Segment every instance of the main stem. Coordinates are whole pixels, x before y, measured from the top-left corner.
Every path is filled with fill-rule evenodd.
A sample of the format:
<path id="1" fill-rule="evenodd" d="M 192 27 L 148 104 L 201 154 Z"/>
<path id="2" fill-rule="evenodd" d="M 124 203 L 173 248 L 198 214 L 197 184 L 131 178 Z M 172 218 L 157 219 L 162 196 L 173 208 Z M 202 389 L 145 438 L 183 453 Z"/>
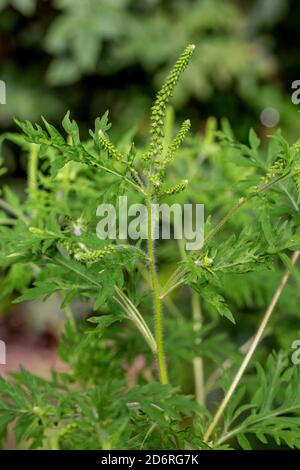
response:
<path id="1" fill-rule="evenodd" d="M 163 320 L 162 316 L 161 303 L 159 295 L 159 289 L 157 276 L 155 268 L 155 260 L 154 247 L 152 235 L 152 229 L 153 225 L 152 221 L 151 196 L 151 188 L 149 186 L 146 199 L 147 205 L 148 236 L 148 247 L 150 271 L 153 293 L 154 301 L 155 323 L 156 335 L 157 353 L 157 357 L 160 379 L 162 384 L 168 384 L 168 378 L 165 358 L 163 340 Z"/>
<path id="2" fill-rule="evenodd" d="M 38 161 L 38 152 L 39 148 L 37 144 L 32 143 L 30 146 L 28 165 L 28 190 L 29 198 L 32 199 L 36 196 L 37 192 L 38 183 L 37 183 Z"/>

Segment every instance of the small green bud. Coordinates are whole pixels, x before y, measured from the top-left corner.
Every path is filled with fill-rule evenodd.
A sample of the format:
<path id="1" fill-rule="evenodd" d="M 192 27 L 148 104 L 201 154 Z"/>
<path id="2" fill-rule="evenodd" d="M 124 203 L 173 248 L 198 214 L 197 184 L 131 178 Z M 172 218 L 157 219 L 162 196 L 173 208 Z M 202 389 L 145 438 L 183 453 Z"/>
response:
<path id="1" fill-rule="evenodd" d="M 29 231 L 32 233 L 36 235 L 44 235 L 45 233 L 45 231 L 39 228 L 35 227 L 31 227 L 30 226 Z"/>

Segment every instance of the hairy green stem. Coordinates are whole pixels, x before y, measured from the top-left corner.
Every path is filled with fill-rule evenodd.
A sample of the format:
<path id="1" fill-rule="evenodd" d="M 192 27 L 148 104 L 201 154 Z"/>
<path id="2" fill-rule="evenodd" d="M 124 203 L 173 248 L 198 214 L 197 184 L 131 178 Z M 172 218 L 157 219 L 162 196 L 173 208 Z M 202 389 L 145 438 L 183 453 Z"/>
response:
<path id="1" fill-rule="evenodd" d="M 149 266 L 153 292 L 154 302 L 155 322 L 156 334 L 157 356 L 158 365 L 160 378 L 162 384 L 168 384 L 168 378 L 166 364 L 163 341 L 163 322 L 161 304 L 159 293 L 159 288 L 157 276 L 155 268 L 155 262 L 154 245 L 152 235 L 153 226 L 152 213 L 151 185 L 149 185 L 146 201 L 147 205 L 148 239 Z"/>
<path id="2" fill-rule="evenodd" d="M 182 320 L 183 318 L 181 311 L 178 308 L 170 297 L 164 297 L 163 301 L 170 313 L 178 320 Z M 143 265 L 138 260 L 138 265 L 140 268 L 140 272 L 143 279 L 146 283 L 148 286 L 152 285 L 151 280 L 149 276 L 149 273 L 143 269 Z M 148 256 L 147 259 L 149 261 Z"/>
<path id="3" fill-rule="evenodd" d="M 37 183 L 38 161 L 38 153 L 39 147 L 37 144 L 31 143 L 30 146 L 28 165 L 28 191 L 29 199 L 32 199 L 36 196 L 37 192 L 38 182 Z"/>
<path id="4" fill-rule="evenodd" d="M 21 220 L 26 224 L 28 223 L 28 219 L 22 214 L 20 210 L 12 206 L 6 201 L 2 199 L 0 199 L 0 208 L 4 209 L 7 213 L 8 212 L 16 218 Z"/>

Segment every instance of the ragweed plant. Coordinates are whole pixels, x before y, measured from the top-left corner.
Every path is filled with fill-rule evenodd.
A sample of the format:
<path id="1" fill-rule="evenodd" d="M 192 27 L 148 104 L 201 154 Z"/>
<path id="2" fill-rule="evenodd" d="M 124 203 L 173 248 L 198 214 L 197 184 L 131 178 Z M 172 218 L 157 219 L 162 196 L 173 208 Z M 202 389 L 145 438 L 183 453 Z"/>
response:
<path id="1" fill-rule="evenodd" d="M 237 143 L 225 119 L 218 130 L 214 118 L 209 119 L 204 135 L 188 135 L 191 125 L 186 119 L 174 136 L 169 100 L 194 51 L 192 44 L 181 55 L 158 94 L 151 111 L 149 145 L 138 150 L 127 137 L 117 146 L 110 140 L 108 114 L 98 118 L 88 140 L 82 141 L 77 124 L 67 113 L 62 122 L 64 134 L 44 119 L 44 126 L 16 121 L 22 132 L 2 135 L 1 144 L 10 140 L 28 157 L 28 184 L 24 200 L 20 201 L 10 188 L 4 186 L 0 201 L 1 258 L 0 263 L 3 274 L 1 297 L 22 302 L 59 295 L 66 318 L 58 354 L 69 366 L 69 373 L 53 373 L 50 380 L 41 379 L 22 368 L 8 380 L 0 379 L 0 440 L 4 446 L 8 425 L 12 421 L 17 443 L 33 448 L 52 449 L 218 449 L 259 447 L 257 442 L 300 447 L 298 428 L 300 410 L 298 367 L 292 364 L 286 349 L 295 332 L 299 295 L 292 284 L 287 283 L 290 275 L 299 280 L 296 263 L 300 246 L 299 223 L 299 144 L 289 145 L 279 132 L 273 135 L 267 153 L 262 149 L 255 131 L 249 131 L 249 145 Z M 152 213 L 151 204 L 162 199 L 205 204 L 207 215 L 203 247 L 186 253 L 182 241 L 154 242 L 152 234 L 157 222 Z M 147 243 L 98 239 L 96 233 L 96 209 L 100 203 L 113 203 L 124 193 L 147 206 Z M 224 390 L 224 397 L 212 417 L 211 391 Z M 283 321 L 269 322 L 274 311 L 281 308 L 280 313 L 289 323 L 284 328 Z M 82 316 L 76 312 L 77 299 L 83 304 L 87 314 Z M 137 356 L 143 358 L 143 366 L 137 373 L 134 366 Z M 266 334 L 276 354 L 263 342 L 257 347 Z M 191 369 L 194 375 L 194 387 L 186 374 Z M 255 353 L 260 361 L 255 368 L 252 360 Z M 282 262 L 288 269 L 281 278 Z M 284 308 L 280 307 L 279 299 L 284 299 Z M 188 395 L 194 389 L 196 397 Z M 6 172 L 2 162 L 1 174 Z"/>

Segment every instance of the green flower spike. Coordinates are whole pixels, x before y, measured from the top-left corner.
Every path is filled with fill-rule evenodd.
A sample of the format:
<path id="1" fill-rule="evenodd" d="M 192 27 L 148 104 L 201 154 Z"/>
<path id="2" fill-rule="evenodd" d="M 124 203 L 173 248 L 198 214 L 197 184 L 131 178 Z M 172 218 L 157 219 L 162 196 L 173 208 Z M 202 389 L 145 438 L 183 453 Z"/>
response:
<path id="1" fill-rule="evenodd" d="M 285 171 L 286 167 L 286 161 L 281 157 L 279 157 L 268 170 L 266 175 L 260 181 L 264 184 L 268 184 L 272 179 L 281 174 Z"/>
<path id="2" fill-rule="evenodd" d="M 166 107 L 172 95 L 174 89 L 181 75 L 189 63 L 191 56 L 195 48 L 195 45 L 189 45 L 184 51 L 176 62 L 165 83 L 158 93 L 154 104 L 152 108 L 151 121 L 151 127 L 150 131 L 151 135 L 149 152 L 145 157 L 146 160 L 155 159 L 160 156 L 163 150 L 164 126 L 164 122 L 166 111 Z"/>
<path id="3" fill-rule="evenodd" d="M 118 161 L 125 162 L 126 162 L 126 158 L 112 143 L 107 136 L 106 137 L 102 130 L 100 130 L 98 136 L 99 134 L 99 140 L 101 145 L 106 152 L 113 158 Z"/>
<path id="4" fill-rule="evenodd" d="M 162 192 L 161 195 L 165 195 L 169 196 L 177 194 L 183 191 L 187 187 L 188 181 L 189 180 L 184 180 L 178 184 L 167 189 Z"/>
<path id="5" fill-rule="evenodd" d="M 82 244 L 75 244 L 74 242 L 64 239 L 66 240 L 59 240 L 59 244 L 67 249 L 68 253 L 72 256 L 77 260 L 81 262 L 96 262 L 102 260 L 106 256 L 116 251 L 116 245 L 111 245 L 99 250 L 90 251 Z"/>
<path id="6" fill-rule="evenodd" d="M 293 174 L 293 178 L 299 193 L 300 195 L 300 162 L 295 168 Z"/>
<path id="7" fill-rule="evenodd" d="M 104 248 L 100 250 L 90 251 L 92 252 L 87 252 L 80 250 L 76 250 L 74 257 L 78 261 L 91 263 L 95 262 L 100 261 L 105 257 L 115 252 L 117 248 L 113 245 Z"/>
<path id="8" fill-rule="evenodd" d="M 166 158 L 164 163 L 166 164 L 170 162 L 185 138 L 190 129 L 191 125 L 190 120 L 185 120 L 182 124 L 180 130 L 170 146 L 167 152 Z"/>

